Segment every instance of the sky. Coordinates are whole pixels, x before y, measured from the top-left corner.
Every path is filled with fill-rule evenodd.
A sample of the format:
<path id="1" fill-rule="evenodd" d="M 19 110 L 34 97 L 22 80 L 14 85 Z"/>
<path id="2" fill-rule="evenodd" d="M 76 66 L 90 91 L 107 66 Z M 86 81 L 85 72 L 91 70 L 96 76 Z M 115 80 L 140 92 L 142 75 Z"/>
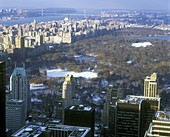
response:
<path id="1" fill-rule="evenodd" d="M 155 10 L 170 10 L 170 0 L 0 0 L 0 8 L 70 8 L 89 9 L 136 9 Z"/>

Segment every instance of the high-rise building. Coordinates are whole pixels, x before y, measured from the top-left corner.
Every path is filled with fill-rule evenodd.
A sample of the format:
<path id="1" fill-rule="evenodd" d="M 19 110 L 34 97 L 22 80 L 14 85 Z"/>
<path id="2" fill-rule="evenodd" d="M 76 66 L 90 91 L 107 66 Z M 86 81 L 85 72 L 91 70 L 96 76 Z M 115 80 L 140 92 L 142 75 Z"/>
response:
<path id="1" fill-rule="evenodd" d="M 12 99 L 8 101 L 7 100 L 6 107 L 6 124 L 8 129 L 12 129 L 12 133 L 16 132 L 19 129 L 25 125 L 25 101 L 22 100 Z"/>
<path id="2" fill-rule="evenodd" d="M 36 28 L 37 23 L 35 19 L 34 18 L 34 22 L 32 22 L 32 27 L 35 32 Z"/>
<path id="3" fill-rule="evenodd" d="M 78 105 L 80 106 L 71 106 L 67 107 L 64 111 L 64 125 L 79 126 L 86 127 L 90 127 L 92 132 L 92 133 L 91 137 L 94 137 L 94 132 L 95 116 L 95 112 L 94 108 L 90 107 L 91 106 L 85 107 L 82 105 Z"/>
<path id="4" fill-rule="evenodd" d="M 18 36 L 23 36 L 23 30 L 21 25 L 20 27 L 19 25 Z"/>
<path id="5" fill-rule="evenodd" d="M 65 80 L 63 84 L 62 97 L 62 112 L 64 113 L 64 109 L 68 107 L 69 106 L 75 105 L 79 105 L 81 104 L 81 100 L 76 98 L 75 97 L 75 83 L 73 75 L 67 75 L 65 78 Z M 62 120 L 64 124 L 64 115 L 63 114 Z"/>
<path id="6" fill-rule="evenodd" d="M 43 44 L 43 36 L 41 35 L 36 35 L 36 41 L 35 41 L 38 46 L 42 46 Z"/>
<path id="7" fill-rule="evenodd" d="M 140 137 L 141 133 L 141 114 L 142 100 L 140 99 L 126 100 L 127 99 L 123 100 L 118 100 L 116 103 L 117 108 L 116 125 L 116 137 L 128 136 L 129 137 Z"/>
<path id="8" fill-rule="evenodd" d="M 157 73 L 153 73 L 151 76 L 147 76 L 144 81 L 144 96 L 147 97 L 154 97 L 158 96 L 157 85 Z"/>
<path id="9" fill-rule="evenodd" d="M 5 109 L 6 99 L 6 75 L 5 66 L 5 62 L 0 62 L 0 134 L 4 137 L 6 137 L 6 121 L 5 123 L 6 115 L 5 111 L 6 107 Z"/>
<path id="10" fill-rule="evenodd" d="M 125 98 L 141 99 L 142 101 L 141 117 L 142 122 L 141 125 L 141 137 L 143 137 L 145 133 L 145 131 L 149 128 L 149 124 L 150 124 L 154 117 L 156 112 L 160 110 L 160 97 L 151 97 L 137 96 L 129 95 Z"/>
<path id="11" fill-rule="evenodd" d="M 118 100 L 116 104 L 117 108 L 116 119 L 116 137 L 122 136 L 124 135 L 136 137 L 143 137 L 145 133 L 145 132 L 148 128 L 150 123 L 154 117 L 156 110 L 157 112 L 160 108 L 160 98 L 158 97 L 151 97 L 137 96 L 129 95 L 123 100 Z"/>
<path id="12" fill-rule="evenodd" d="M 25 101 L 25 114 L 26 114 L 30 111 L 31 107 L 31 101 L 30 92 L 30 88 L 29 79 L 24 66 L 22 67 L 15 67 L 15 68 L 10 78 L 10 91 L 12 91 L 12 99 L 23 100 Z"/>
<path id="13" fill-rule="evenodd" d="M 170 135 L 170 111 L 158 111 L 157 113 L 156 111 L 155 117 L 150 124 L 150 125 L 144 136 L 145 137 L 169 137 Z"/>
<path id="14" fill-rule="evenodd" d="M 65 78 L 65 80 L 63 84 L 62 96 L 63 102 L 63 108 L 65 108 L 70 105 L 73 105 L 73 98 L 75 94 L 75 84 L 73 75 L 69 76 L 68 74 Z"/>
<path id="15" fill-rule="evenodd" d="M 16 48 L 24 48 L 25 46 L 25 38 L 22 36 L 17 36 L 15 39 Z"/>
<path id="16" fill-rule="evenodd" d="M 5 35 L 7 36 L 4 36 L 3 40 L 5 50 L 6 49 L 11 48 L 9 47 L 13 44 L 12 43 L 10 39 L 9 35 Z"/>
<path id="17" fill-rule="evenodd" d="M 115 105 L 115 104 L 118 99 L 123 99 L 124 97 L 124 93 L 120 90 L 112 88 L 114 87 L 109 87 L 107 92 L 106 95 L 106 100 L 104 104 L 104 108 L 102 114 L 102 120 L 104 123 L 104 125 L 109 127 L 109 123 L 110 119 L 109 121 L 110 116 L 109 115 L 109 110 L 110 112 L 114 111 L 109 109 L 114 109 L 113 105 Z"/>

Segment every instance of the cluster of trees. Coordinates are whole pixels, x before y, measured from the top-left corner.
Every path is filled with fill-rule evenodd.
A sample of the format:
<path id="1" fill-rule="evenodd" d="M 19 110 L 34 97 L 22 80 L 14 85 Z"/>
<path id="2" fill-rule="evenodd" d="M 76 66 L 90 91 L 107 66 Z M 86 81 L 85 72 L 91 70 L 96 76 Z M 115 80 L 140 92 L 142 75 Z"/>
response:
<path id="1" fill-rule="evenodd" d="M 169 46 L 169 42 L 165 40 L 140 39 L 132 38 L 119 38 L 110 34 L 102 37 L 98 37 L 82 40 L 72 44 L 72 49 L 76 48 L 75 52 L 77 51 L 81 51 L 83 55 L 83 53 L 92 53 L 95 55 L 99 55 L 95 58 L 95 62 L 97 65 L 96 71 L 106 70 L 110 70 L 111 73 L 125 74 L 129 76 L 131 80 L 139 78 L 143 78 L 147 75 L 149 75 L 154 72 L 158 72 L 163 75 L 164 75 L 168 72 L 167 70 L 170 63 L 169 54 L 170 47 Z M 132 47 L 131 44 L 137 42 L 146 42 L 144 41 L 148 41 L 152 43 L 154 45 L 144 48 L 140 48 Z M 131 63 L 127 63 L 127 61 L 131 61 Z"/>

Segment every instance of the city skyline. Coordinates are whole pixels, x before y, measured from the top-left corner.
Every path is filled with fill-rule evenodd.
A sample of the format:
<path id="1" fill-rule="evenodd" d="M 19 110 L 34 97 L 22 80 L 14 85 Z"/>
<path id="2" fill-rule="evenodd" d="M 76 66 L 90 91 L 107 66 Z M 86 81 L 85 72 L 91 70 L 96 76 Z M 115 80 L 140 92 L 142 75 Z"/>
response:
<path id="1" fill-rule="evenodd" d="M 74 0 L 66 0 L 62 1 L 48 0 L 49 1 L 41 0 L 37 0 L 36 2 L 33 0 L 24 0 L 26 1 L 20 0 L 7 0 L 3 1 L 0 1 L 0 8 L 71 8 L 88 9 L 130 9 L 137 10 L 141 9 L 146 10 L 170 10 L 170 3 L 168 0 L 164 0 L 164 2 L 161 1 L 163 0 L 154 0 L 154 3 L 153 0 L 138 0 L 140 1 L 132 0 L 129 1 L 125 0 L 107 0 L 103 1 L 91 0 L 85 0 L 87 1 L 79 0 L 80 1 Z M 38 4 L 38 7 L 37 6 Z"/>

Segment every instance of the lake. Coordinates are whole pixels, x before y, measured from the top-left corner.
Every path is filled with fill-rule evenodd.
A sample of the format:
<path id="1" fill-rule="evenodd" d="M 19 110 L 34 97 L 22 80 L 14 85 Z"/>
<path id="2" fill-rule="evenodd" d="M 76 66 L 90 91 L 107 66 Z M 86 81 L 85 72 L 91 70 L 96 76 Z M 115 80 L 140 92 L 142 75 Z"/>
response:
<path id="1" fill-rule="evenodd" d="M 75 60 L 84 61 L 90 61 L 94 62 L 95 61 L 95 57 L 89 56 L 75 56 L 74 58 Z"/>
<path id="2" fill-rule="evenodd" d="M 58 69 L 48 70 L 47 68 L 47 76 L 50 77 L 65 77 L 67 74 L 72 75 L 74 76 L 72 77 L 77 77 L 92 78 L 96 78 L 97 77 L 97 73 L 88 71 L 83 72 L 79 72 L 69 71 Z"/>

